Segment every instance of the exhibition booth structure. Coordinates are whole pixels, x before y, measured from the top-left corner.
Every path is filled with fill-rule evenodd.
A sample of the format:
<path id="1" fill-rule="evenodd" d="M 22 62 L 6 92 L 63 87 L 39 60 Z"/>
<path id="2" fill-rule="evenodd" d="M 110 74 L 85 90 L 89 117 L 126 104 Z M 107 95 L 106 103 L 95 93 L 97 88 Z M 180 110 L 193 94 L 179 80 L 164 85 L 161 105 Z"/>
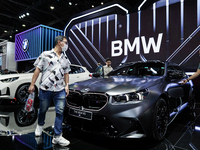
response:
<path id="1" fill-rule="evenodd" d="M 1 49 L 0 54 L 0 70 L 4 70 L 6 69 L 15 71 L 17 68 L 17 63 L 15 61 L 15 44 L 14 42 L 10 42 L 6 40 L 7 41 L 0 42 L 0 51 Z"/>
<path id="2" fill-rule="evenodd" d="M 187 103 L 183 104 L 184 90 L 179 88 L 179 82 L 177 78 L 169 80 L 168 76 L 178 70 L 180 65 L 187 72 L 192 72 L 196 71 L 199 62 L 200 38 L 200 0 L 160 0 L 150 4 L 145 0 L 135 7 L 131 7 L 121 1 L 115 1 L 91 9 L 75 15 L 67 22 L 63 30 L 52 28 L 44 25 L 40 25 L 20 33 L 15 36 L 15 44 L 7 41 L 0 44 L 4 50 L 2 54 L 2 60 L 5 68 L 12 69 L 10 65 L 17 66 L 15 69 L 19 71 L 31 69 L 36 58 L 44 51 L 50 50 L 55 46 L 54 41 L 56 36 L 61 35 L 67 36 L 69 48 L 66 53 L 71 63 L 86 67 L 90 72 L 94 72 L 98 63 L 105 65 L 106 58 L 111 58 L 113 69 L 126 63 L 139 61 L 144 62 L 150 60 L 155 64 L 159 64 L 163 72 L 151 78 L 148 73 L 145 76 L 141 74 L 130 74 L 130 76 L 122 74 L 118 74 L 110 78 L 100 78 L 72 84 L 73 90 L 70 91 L 75 98 L 69 97 L 67 101 L 68 111 L 71 116 L 65 116 L 64 122 L 68 124 L 62 129 L 70 136 L 71 126 L 66 118 L 74 117 L 73 123 L 80 125 L 81 130 L 85 131 L 83 127 L 90 128 L 98 128 L 93 131 L 101 131 L 106 137 L 112 132 L 110 137 L 115 138 L 116 136 L 123 138 L 142 138 L 150 135 L 153 129 L 156 133 L 156 123 L 162 122 L 158 128 L 162 126 L 163 131 L 159 130 L 165 135 L 169 124 L 174 120 L 179 111 L 183 113 L 169 130 L 167 137 L 156 147 L 161 150 L 163 145 L 169 147 L 184 147 L 185 145 L 194 146 L 193 142 L 198 145 L 193 135 L 194 129 L 200 125 L 195 125 L 196 115 L 192 109 L 190 114 L 182 111 L 187 105 Z M 10 128 L 17 128 L 13 131 L 23 131 L 23 135 L 16 136 L 15 139 L 32 149 L 38 148 L 38 138 L 34 138 L 34 132 L 37 122 L 32 123 L 27 126 L 18 126 L 14 124 L 16 115 L 12 111 L 12 120 Z M 48 110 L 46 125 L 49 123 L 52 126 L 45 126 L 43 135 L 41 136 L 43 149 L 48 149 L 52 147 L 51 142 L 53 135 L 53 129 L 52 122 L 55 116 L 54 108 Z M 138 147 L 145 145 L 145 149 L 152 149 L 153 145 L 151 140 L 147 139 L 146 145 L 142 140 Z M 200 88 L 197 84 L 200 80 L 196 79 L 194 82 L 197 92 Z M 172 101 L 172 105 L 168 105 L 165 100 L 166 97 Z M 168 120 L 169 114 L 168 106 L 171 112 L 170 117 L 175 116 L 172 120 Z M 151 66 L 141 66 L 152 70 L 157 73 Z M 77 134 L 73 134 L 69 141 L 78 140 L 73 139 Z M 193 97 L 192 89 L 187 96 Z M 77 105 L 73 100 L 79 97 Z M 178 88 L 172 93 L 173 86 Z M 88 139 L 95 137 L 88 134 Z M 91 143 L 96 146 L 91 139 L 88 145 Z M 170 66 L 171 62 L 178 64 Z M 112 147 L 117 145 L 110 142 Z M 82 136 L 84 140 L 87 133 Z M 122 144 L 122 146 L 126 146 L 127 142 Z M 71 148 L 78 145 L 72 144 Z M 194 96 L 199 97 L 198 92 Z M 181 93 L 178 97 L 175 93 Z M 99 137 L 93 141 L 99 141 Z M 74 143 L 81 144 L 83 141 Z M 180 140 L 183 145 L 179 146 Z M 185 75 L 185 71 L 181 74 L 181 75 Z M 191 81 L 187 83 L 193 85 Z M 90 123 L 95 120 L 95 124 Z M 85 120 L 78 121 L 80 118 Z M 102 137 L 103 141 L 101 143 L 106 142 Z M 135 75 L 141 76 L 135 78 Z M 12 58 L 15 62 L 10 61 Z M 79 98 L 84 95 L 83 99 Z M 165 76 L 165 72 L 169 73 Z M 77 136 L 81 135 L 81 131 Z M 184 107 L 177 107 L 180 105 Z"/>
<path id="3" fill-rule="evenodd" d="M 56 36 L 61 35 L 62 35 L 63 31 L 58 29 L 43 25 L 39 25 L 35 27 L 15 35 L 15 61 L 18 62 L 18 70 L 26 70 L 31 69 L 34 60 L 44 51 L 52 49 L 54 46 L 54 40 Z M 26 63 L 26 65 L 22 65 L 25 63 Z"/>
<path id="4" fill-rule="evenodd" d="M 149 6 L 145 8 L 147 1 L 143 3 L 135 9 L 136 8 L 131 9 L 122 3 L 115 4 L 115 3 L 106 6 L 96 7 L 88 11 L 83 12 L 72 17 L 66 25 L 63 33 L 69 37 L 69 45 L 68 56 L 71 62 L 77 64 L 85 66 L 92 72 L 97 66 L 97 62 L 104 64 L 106 58 L 110 57 L 113 61 L 112 63 L 113 69 L 123 63 L 137 61 L 153 60 L 170 61 L 178 64 L 183 67 L 185 71 L 197 71 L 199 57 L 198 52 L 200 48 L 199 42 L 200 36 L 200 4 L 199 0 L 189 1 L 191 0 L 167 0 L 165 1 L 158 1 L 149 5 Z"/>
<path id="5" fill-rule="evenodd" d="M 109 3 L 102 6 L 99 6 L 73 16 L 66 25 L 62 31 L 57 29 L 42 25 L 37 26 L 21 33 L 17 34 L 15 37 L 15 59 L 18 63 L 18 70 L 26 69 L 28 68 L 22 68 L 24 61 L 31 66 L 36 58 L 44 51 L 52 49 L 54 45 L 54 38 L 58 35 L 65 35 L 68 37 L 69 45 L 69 49 L 67 53 L 71 63 L 85 66 L 90 72 L 94 72 L 97 66 L 97 63 L 105 64 L 105 58 L 111 58 L 113 62 L 112 67 L 114 68 L 123 63 L 137 61 L 156 60 L 167 61 L 171 61 L 176 63 L 183 67 L 188 72 L 195 72 L 198 66 L 198 52 L 200 48 L 199 42 L 200 34 L 200 3 L 198 0 L 192 2 L 188 0 L 182 1 L 166 1 L 158 1 L 152 4 L 148 4 L 148 8 L 146 5 L 147 2 L 133 8 L 121 1 L 117 1 L 117 3 Z"/>

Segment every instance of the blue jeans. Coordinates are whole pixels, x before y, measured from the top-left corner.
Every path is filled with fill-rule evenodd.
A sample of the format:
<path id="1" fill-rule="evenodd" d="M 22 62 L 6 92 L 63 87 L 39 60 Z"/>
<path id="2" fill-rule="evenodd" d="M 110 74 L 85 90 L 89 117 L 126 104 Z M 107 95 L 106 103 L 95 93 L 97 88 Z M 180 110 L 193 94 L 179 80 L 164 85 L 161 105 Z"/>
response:
<path id="1" fill-rule="evenodd" d="M 40 107 L 38 114 L 38 125 L 43 126 L 45 123 L 45 119 L 46 113 L 53 99 L 55 107 L 56 115 L 54 126 L 54 136 L 60 136 L 62 132 L 62 126 L 63 118 L 63 114 L 66 102 L 66 94 L 65 90 L 59 91 L 60 92 L 45 91 L 40 89 L 39 93 Z"/>

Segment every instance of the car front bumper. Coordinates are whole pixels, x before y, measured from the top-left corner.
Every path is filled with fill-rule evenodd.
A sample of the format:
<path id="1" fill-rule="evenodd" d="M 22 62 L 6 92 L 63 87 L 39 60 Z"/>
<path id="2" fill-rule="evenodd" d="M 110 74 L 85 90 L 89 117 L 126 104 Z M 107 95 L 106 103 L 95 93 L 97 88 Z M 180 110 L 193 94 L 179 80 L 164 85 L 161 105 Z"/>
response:
<path id="1" fill-rule="evenodd" d="M 64 123 L 71 125 L 72 127 L 83 131 L 86 132 L 92 133 L 105 136 L 111 138 L 142 138 L 146 137 L 146 133 L 140 120 L 136 117 L 131 116 L 127 116 L 127 112 L 130 113 L 134 113 L 134 110 L 132 109 L 129 111 L 124 111 L 117 113 L 112 114 L 111 109 L 107 108 L 104 109 L 98 112 L 99 111 L 92 111 L 92 119 L 90 120 L 75 116 L 70 115 L 69 112 L 70 107 L 68 106 L 65 111 L 65 116 Z"/>

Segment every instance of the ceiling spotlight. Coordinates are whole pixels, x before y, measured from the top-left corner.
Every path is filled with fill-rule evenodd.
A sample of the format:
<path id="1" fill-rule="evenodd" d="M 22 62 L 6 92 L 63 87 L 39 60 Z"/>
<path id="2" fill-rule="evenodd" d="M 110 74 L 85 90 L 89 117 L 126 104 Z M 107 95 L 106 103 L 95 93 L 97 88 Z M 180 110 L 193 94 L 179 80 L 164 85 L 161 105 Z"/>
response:
<path id="1" fill-rule="evenodd" d="M 26 25 L 24 24 L 22 24 L 22 27 L 26 27 Z"/>
<path id="2" fill-rule="evenodd" d="M 69 2 L 69 5 L 72 5 L 72 2 Z"/>
<path id="3" fill-rule="evenodd" d="M 75 7 L 76 6 L 79 4 L 75 3 Z"/>
<path id="4" fill-rule="evenodd" d="M 101 2 L 101 6 L 102 5 L 105 3 Z"/>
<path id="5" fill-rule="evenodd" d="M 54 7 L 55 6 L 50 6 L 50 10 L 51 8 L 53 11 Z"/>
<path id="6" fill-rule="evenodd" d="M 15 31 L 18 32 L 17 28 Z"/>
<path id="7" fill-rule="evenodd" d="M 27 15 L 23 14 L 23 18 L 24 17 Z"/>
<path id="8" fill-rule="evenodd" d="M 29 16 L 30 15 L 27 11 L 26 15 Z"/>
<path id="9" fill-rule="evenodd" d="M 19 19 L 21 19 L 21 16 L 19 16 Z"/>
<path id="10" fill-rule="evenodd" d="M 91 6 L 94 7 L 94 5 Z"/>
<path id="11" fill-rule="evenodd" d="M 12 38 L 12 36 L 9 37 Z"/>
<path id="12" fill-rule="evenodd" d="M 7 33 L 7 30 L 4 30 L 5 33 Z"/>

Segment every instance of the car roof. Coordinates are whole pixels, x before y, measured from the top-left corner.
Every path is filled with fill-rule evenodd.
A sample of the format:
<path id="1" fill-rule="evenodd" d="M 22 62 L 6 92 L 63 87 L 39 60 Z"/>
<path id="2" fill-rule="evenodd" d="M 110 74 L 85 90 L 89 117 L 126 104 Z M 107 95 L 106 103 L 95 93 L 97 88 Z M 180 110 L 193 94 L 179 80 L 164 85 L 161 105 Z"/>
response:
<path id="1" fill-rule="evenodd" d="M 70 64 L 70 66 L 82 67 L 86 68 L 86 67 L 74 64 Z"/>
<path id="2" fill-rule="evenodd" d="M 158 60 L 148 60 L 146 61 L 137 61 L 125 63 L 120 64 L 119 66 L 114 69 L 115 70 L 119 69 L 120 68 L 133 65 L 137 63 L 163 63 L 164 64 L 169 62 L 166 62 Z"/>

